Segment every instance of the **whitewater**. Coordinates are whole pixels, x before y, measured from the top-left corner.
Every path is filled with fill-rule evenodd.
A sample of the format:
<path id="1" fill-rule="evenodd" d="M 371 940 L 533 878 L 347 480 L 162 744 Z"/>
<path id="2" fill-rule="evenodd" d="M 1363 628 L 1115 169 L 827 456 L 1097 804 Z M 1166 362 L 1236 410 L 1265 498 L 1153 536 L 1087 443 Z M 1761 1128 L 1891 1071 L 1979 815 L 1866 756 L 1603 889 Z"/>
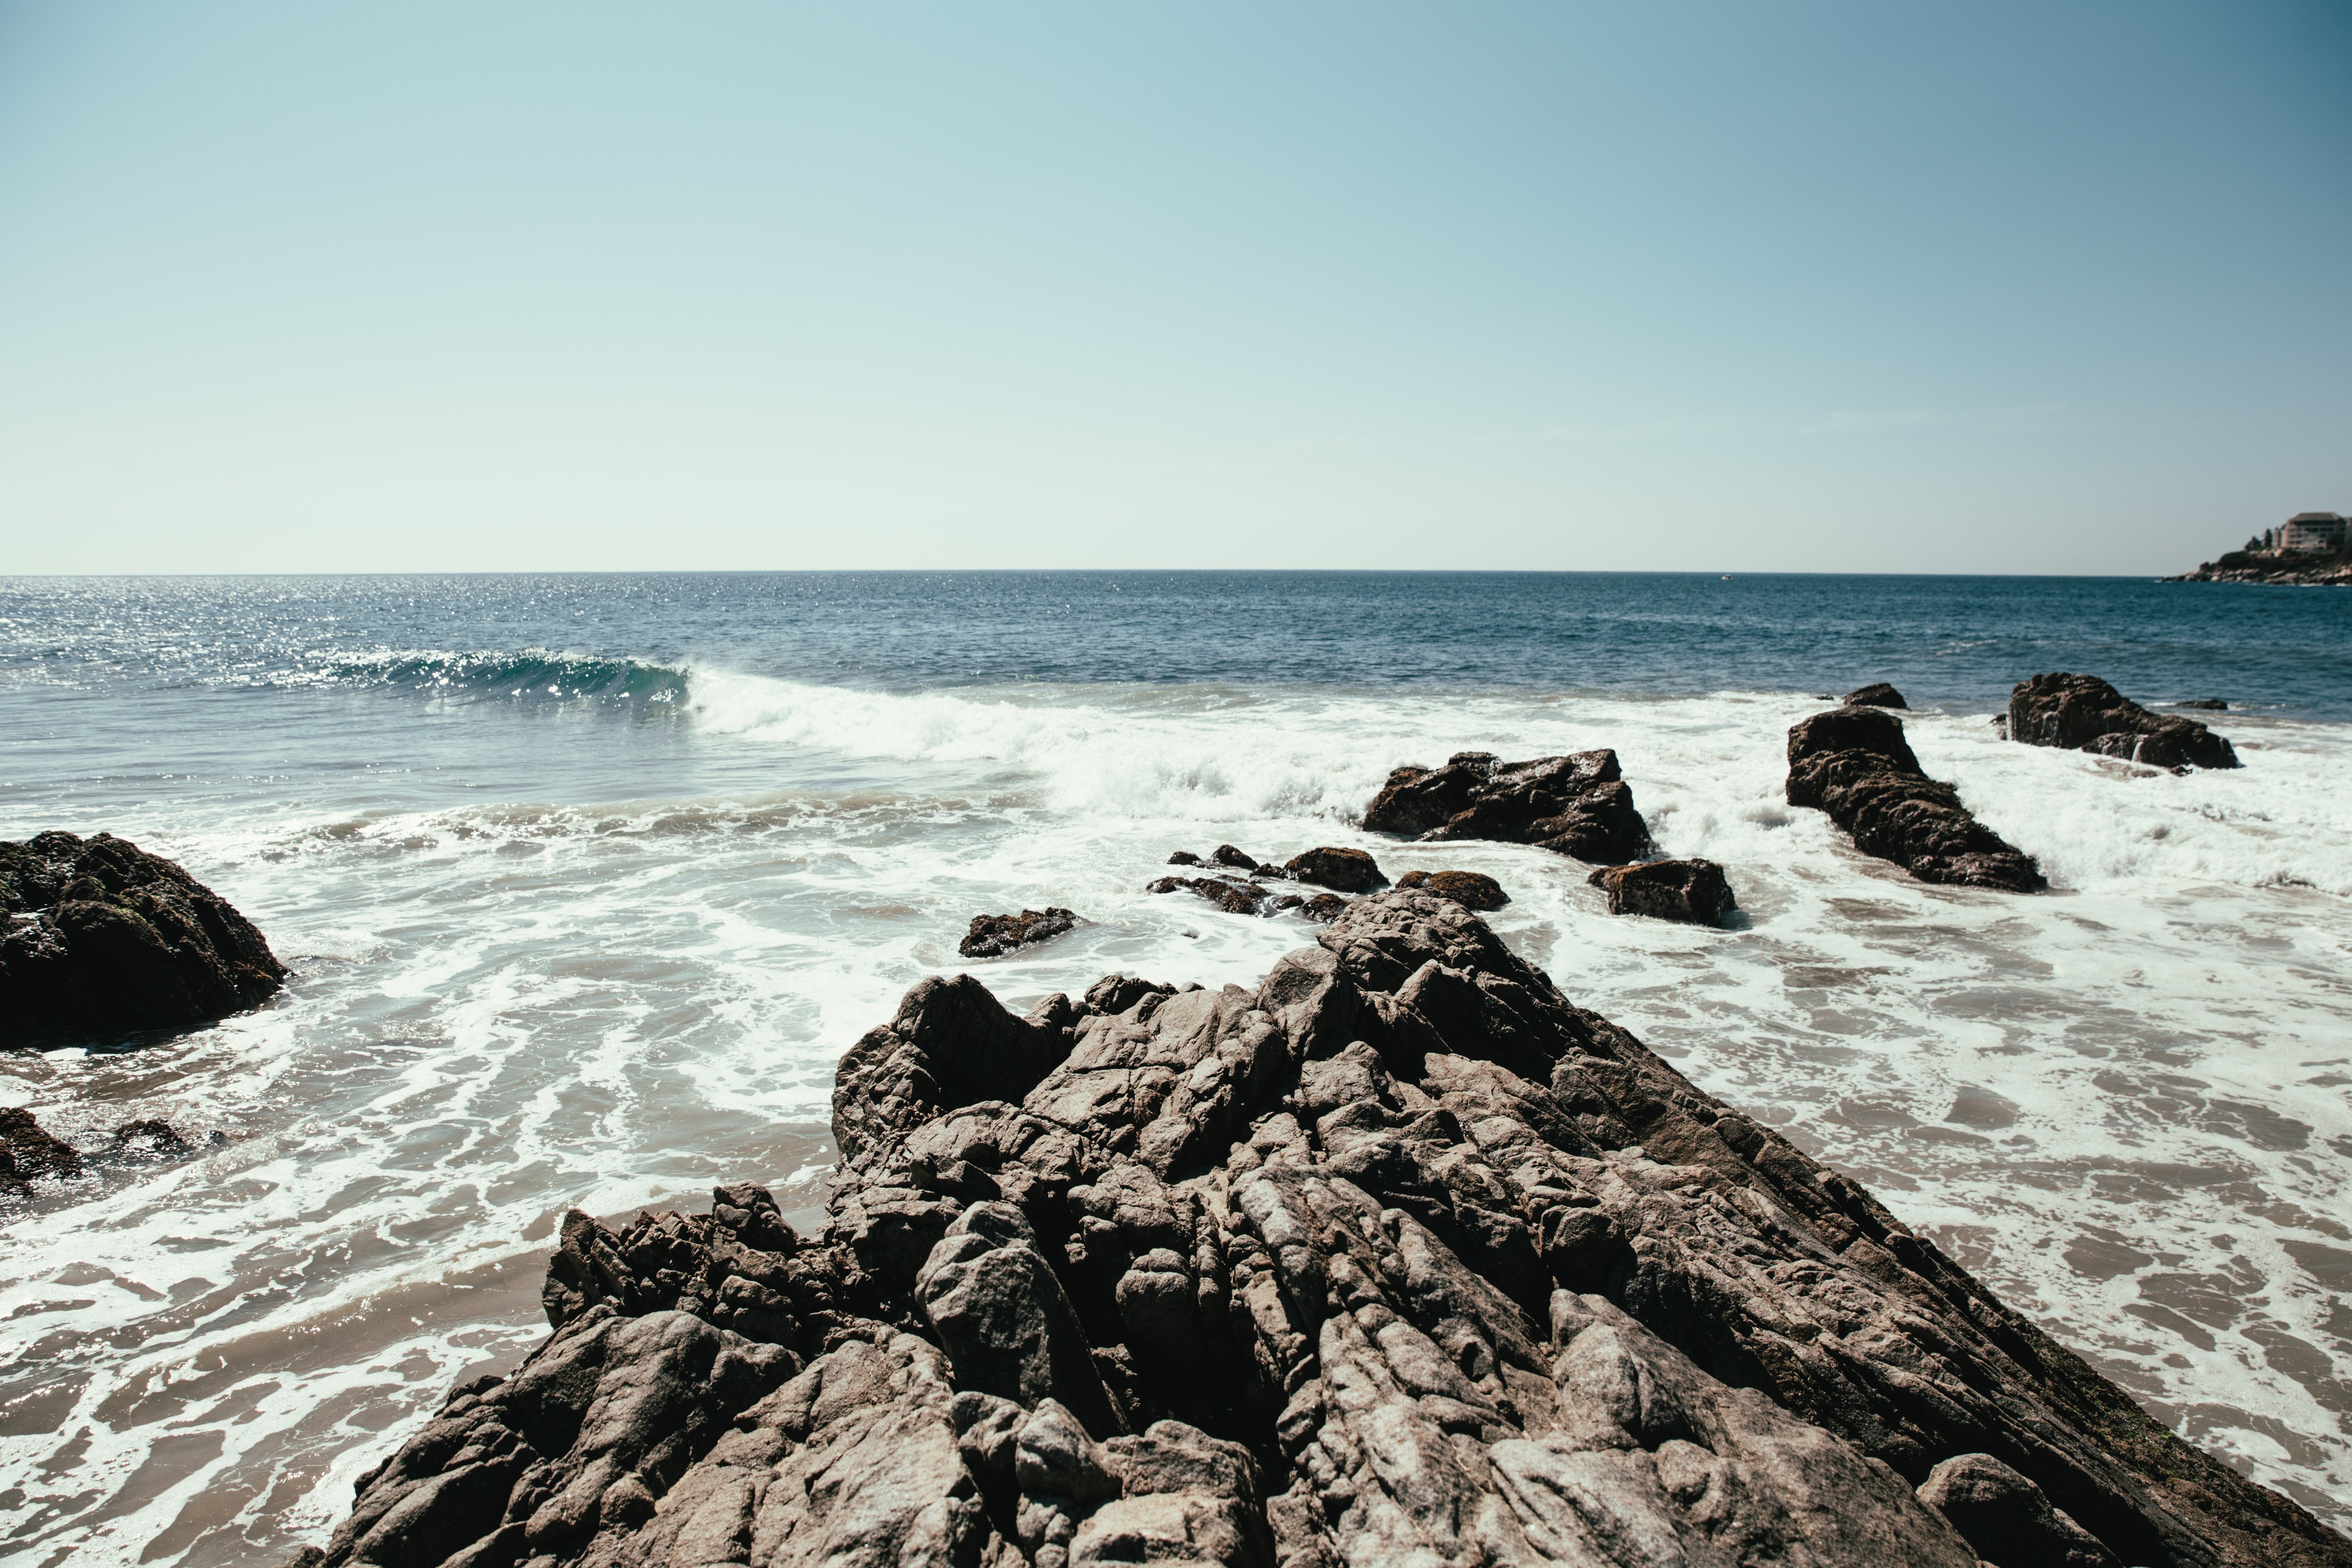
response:
<path id="1" fill-rule="evenodd" d="M 11 718 L 0 835 L 110 829 L 180 860 L 257 921 L 296 977 L 273 1005 L 179 1037 L 8 1054 L 0 1097 L 92 1152 L 121 1121 L 161 1116 L 203 1146 L 180 1163 L 104 1164 L 0 1215 L 0 1547 L 29 1563 L 267 1563 L 325 1535 L 372 1468 L 466 1375 L 509 1367 L 546 1331 L 536 1292 L 562 1213 L 707 1203 L 715 1183 L 762 1180 L 797 1222 L 822 1208 L 834 1061 L 923 976 L 970 968 L 1014 1009 L 1111 973 L 1245 986 L 1317 928 L 1142 891 L 1175 849 L 1368 847 L 1385 870 L 1483 870 L 1512 896 L 1491 923 L 1576 1001 L 1627 1026 L 1695 1080 L 1844 1172 L 2194 1441 L 2345 1528 L 2352 1509 L 2352 715 L 2339 708 L 2346 611 L 2294 591 L 2167 584 L 2211 624 L 2189 639 L 2134 630 L 2148 587 L 1874 591 L 1793 579 L 1775 601 L 1684 580 L 1591 585 L 1381 586 L 1402 611 L 1368 631 L 1361 585 L 1286 579 L 1219 590 L 1134 579 L 967 595 L 954 617 L 897 585 L 294 584 L 0 585 L 0 675 Z M 1354 826 L 1391 768 L 1476 748 L 1515 758 L 1612 746 L 1662 851 L 1722 862 L 1742 913 L 1719 931 L 1611 916 L 1578 863 L 1520 846 L 1398 844 Z M 1906 689 L 1913 749 L 1993 830 L 2039 858 L 2055 890 L 2029 898 L 1917 884 L 1782 797 L 1786 731 L 1838 690 L 1882 677 Z M 2178 774 L 2004 742 L 1990 721 L 2012 679 L 2063 667 L 2106 675 L 2147 702 L 2220 694 L 2242 771 Z M 1085 917 L 1073 933 L 1017 957 L 973 965 L 954 951 L 971 916 L 1055 904 Z"/>

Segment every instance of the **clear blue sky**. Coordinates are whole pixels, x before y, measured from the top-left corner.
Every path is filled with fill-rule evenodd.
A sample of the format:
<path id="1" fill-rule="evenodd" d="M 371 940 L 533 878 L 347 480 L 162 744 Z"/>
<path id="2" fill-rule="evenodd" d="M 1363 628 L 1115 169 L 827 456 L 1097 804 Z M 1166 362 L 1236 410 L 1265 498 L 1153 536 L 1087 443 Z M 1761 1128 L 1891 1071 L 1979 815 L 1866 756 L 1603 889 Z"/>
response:
<path id="1" fill-rule="evenodd" d="M 2136 572 L 2180 570 L 2302 509 L 2352 510 L 2352 5 L 2342 4 L 1101 5 L 0 4 L 0 572 L 1135 565 Z"/>

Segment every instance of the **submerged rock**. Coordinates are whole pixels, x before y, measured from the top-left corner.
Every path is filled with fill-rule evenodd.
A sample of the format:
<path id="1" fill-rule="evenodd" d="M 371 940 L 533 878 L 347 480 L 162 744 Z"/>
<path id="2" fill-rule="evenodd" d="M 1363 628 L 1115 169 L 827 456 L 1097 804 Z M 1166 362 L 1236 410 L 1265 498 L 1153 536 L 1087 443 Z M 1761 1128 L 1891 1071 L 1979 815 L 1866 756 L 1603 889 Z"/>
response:
<path id="1" fill-rule="evenodd" d="M 2011 740 L 2032 744 L 2086 751 L 2161 767 L 2228 769 L 2242 766 L 2231 743 L 2199 721 L 2177 715 L 2158 715 L 2123 697 L 2111 684 L 2094 677 L 2052 672 L 2035 676 L 2013 687 L 2007 713 L 2007 733 Z"/>
<path id="2" fill-rule="evenodd" d="M 1024 910 L 1014 915 L 986 915 L 975 917 L 959 947 L 960 955 L 968 958 L 991 958 L 1066 933 L 1076 926 L 1078 918 L 1068 909 L 1050 907 L 1044 910 Z"/>
<path id="3" fill-rule="evenodd" d="M 1511 900 L 1496 880 L 1481 873 L 1457 870 L 1415 871 L 1405 874 L 1396 884 L 1400 889 L 1420 889 L 1483 913 L 1507 906 Z"/>
<path id="4" fill-rule="evenodd" d="M 179 1157 L 192 1152 L 192 1147 L 181 1134 L 165 1121 L 156 1119 L 142 1119 L 118 1126 L 112 1133 L 115 1153 L 131 1159 L 161 1160 Z"/>
<path id="5" fill-rule="evenodd" d="M 1820 808 L 1853 835 L 1858 849 L 1905 867 L 1918 880 L 2027 892 L 2048 887 L 2035 862 L 1978 822 L 1961 803 L 1953 785 L 1927 777 L 1908 746 L 1901 722 L 1888 710 L 1843 707 L 1804 720 L 1790 731 L 1786 797 L 1790 805 Z"/>
<path id="6" fill-rule="evenodd" d="M 1257 883 L 1214 877 L 1193 879 L 1164 876 L 1147 884 L 1146 891 L 1156 894 L 1188 890 L 1231 913 L 1255 915 L 1265 912 L 1264 906 L 1270 896 L 1267 889 Z"/>
<path id="7" fill-rule="evenodd" d="M 1366 810 L 1363 825 L 1368 830 L 1412 837 L 1423 841 L 1489 840 L 1532 844 L 1588 861 L 1623 862 L 1637 858 L 1651 849 L 1647 830 L 1621 776 L 1615 752 L 1601 750 L 1510 763 L 1499 763 L 1491 752 L 1458 752 L 1441 768 L 1399 767 Z"/>
<path id="8" fill-rule="evenodd" d="M 238 911 L 173 863 L 103 832 L 86 841 L 66 832 L 47 832 L 21 843 L 0 843 L 0 1045 L 195 1026 L 257 1005 L 279 989 L 287 973 L 262 936 Z"/>
<path id="9" fill-rule="evenodd" d="M 1690 858 L 1663 860 L 1598 869 L 1587 880 L 1607 893 L 1610 913 L 1636 915 L 1694 923 L 1719 925 L 1737 905 L 1722 866 L 1706 859 Z"/>
<path id="10" fill-rule="evenodd" d="M 1840 705 L 1849 707 L 1869 707 L 1907 710 L 1907 705 L 1898 690 L 1888 683 L 1878 681 L 1844 695 Z"/>
<path id="11" fill-rule="evenodd" d="M 644 1215 L 620 1231 L 572 1215 L 549 1280 L 550 1338 L 509 1380 L 474 1380 L 368 1477 L 321 1561 L 454 1568 L 937 1563 L 1001 1567 L 1156 1562 L 1318 1568 L 1407 1563 L 1974 1567 L 1998 1540 L 2005 1568 L 2089 1550 L 2143 1565 L 2352 1564 L 2352 1548 L 2289 1501 L 2185 1444 L 1847 1180 L 1697 1089 L 1625 1031 L 1579 1007 L 1453 900 L 1401 889 L 1354 899 L 1318 944 L 1284 957 L 1256 988 L 1180 989 L 1118 975 L 1016 1018 L 970 977 L 926 981 L 844 1057 L 835 1105 L 841 1168 L 820 1234 L 797 1237 L 759 1187 L 721 1188 L 709 1215 Z"/>

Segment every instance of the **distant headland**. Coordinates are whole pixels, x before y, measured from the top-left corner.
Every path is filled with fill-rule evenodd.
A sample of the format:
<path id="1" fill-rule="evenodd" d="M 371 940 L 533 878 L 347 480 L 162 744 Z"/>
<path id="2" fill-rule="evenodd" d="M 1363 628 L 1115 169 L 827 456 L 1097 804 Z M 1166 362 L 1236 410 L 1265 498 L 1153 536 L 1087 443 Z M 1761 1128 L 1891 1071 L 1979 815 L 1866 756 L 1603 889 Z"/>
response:
<path id="1" fill-rule="evenodd" d="M 2305 512 L 2289 519 L 2285 525 L 2249 539 L 2245 545 L 2168 581 L 2221 581 L 2352 586 L 2352 521 L 2335 512 Z"/>

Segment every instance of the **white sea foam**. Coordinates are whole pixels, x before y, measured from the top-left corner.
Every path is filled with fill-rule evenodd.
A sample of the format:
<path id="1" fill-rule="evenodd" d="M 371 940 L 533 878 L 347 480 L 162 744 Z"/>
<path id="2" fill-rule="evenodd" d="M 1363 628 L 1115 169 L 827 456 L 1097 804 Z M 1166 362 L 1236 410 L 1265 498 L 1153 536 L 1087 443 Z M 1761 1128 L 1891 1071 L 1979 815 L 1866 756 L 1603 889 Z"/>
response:
<path id="1" fill-rule="evenodd" d="M 263 1561 L 325 1531 L 371 1465 L 470 1366 L 510 1361 L 535 1339 L 538 1261 L 566 1205 L 606 1215 L 749 1175 L 784 1184 L 786 1206 L 811 1206 L 834 1058 L 921 975 L 961 967 L 953 944 L 972 913 L 1061 903 L 1089 920 L 1070 936 L 980 973 L 1015 1005 L 1116 971 L 1244 984 L 1313 931 L 1139 890 L 1173 847 L 1286 855 L 1318 843 L 1366 843 L 1390 872 L 1452 865 L 1491 872 L 1515 898 L 1495 923 L 1581 1002 L 1634 1028 L 1706 1087 L 1771 1120 L 1847 1171 L 2190 1434 L 2338 1518 L 2352 1517 L 2352 1463 L 2328 1380 L 2352 1371 L 2343 1327 L 2352 1086 L 2352 811 L 2342 798 L 2352 731 L 2227 717 L 2245 770 L 2177 776 L 2000 742 L 1982 714 L 1912 714 L 1913 745 L 1994 827 L 2042 858 L 2058 890 L 2039 899 L 1925 887 L 1855 853 L 1826 818 L 1782 801 L 1784 730 L 1818 702 L 1734 691 L 1690 700 L 1162 686 L 855 690 L 696 668 L 688 679 L 693 753 L 747 786 L 645 798 L 397 810 L 324 797 L 278 818 L 187 816 L 149 837 L 256 915 L 299 973 L 282 1005 L 156 1049 L 29 1059 L 14 1068 L 22 1100 L 95 1149 L 112 1122 L 151 1113 L 232 1141 L 188 1164 L 92 1173 L 0 1233 L 0 1345 L 14 1382 L 0 1486 L 24 1489 L 8 1525 L 35 1563 Z M 1726 863 L 1748 923 L 1721 932 L 1610 918 L 1575 863 L 1515 846 L 1372 843 L 1349 824 L 1391 766 L 1474 748 L 1526 755 L 1612 745 L 1664 849 Z"/>

